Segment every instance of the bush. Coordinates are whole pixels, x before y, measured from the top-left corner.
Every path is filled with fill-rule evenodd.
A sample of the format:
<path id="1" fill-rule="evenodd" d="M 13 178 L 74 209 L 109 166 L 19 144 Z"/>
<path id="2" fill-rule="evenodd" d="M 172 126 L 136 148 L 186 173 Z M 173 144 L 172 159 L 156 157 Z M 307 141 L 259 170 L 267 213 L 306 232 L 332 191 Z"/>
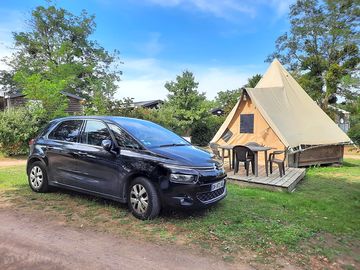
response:
<path id="1" fill-rule="evenodd" d="M 348 130 L 348 135 L 352 140 L 355 144 L 359 146 L 360 144 L 360 123 L 357 124 L 351 127 L 349 131 Z"/>
<path id="2" fill-rule="evenodd" d="M 196 124 L 192 130 L 191 135 L 191 140 L 192 144 L 201 146 L 205 146 L 209 144 L 209 143 L 220 127 L 224 120 L 224 117 L 221 117 L 212 115 L 203 121 Z"/>
<path id="3" fill-rule="evenodd" d="M 28 153 L 28 144 L 29 140 L 35 137 L 40 131 L 44 125 L 46 120 L 44 118 L 41 112 L 32 110 L 27 108 L 17 108 L 15 109 L 11 109 L 0 113 L 0 151 L 7 156 L 24 154 Z"/>

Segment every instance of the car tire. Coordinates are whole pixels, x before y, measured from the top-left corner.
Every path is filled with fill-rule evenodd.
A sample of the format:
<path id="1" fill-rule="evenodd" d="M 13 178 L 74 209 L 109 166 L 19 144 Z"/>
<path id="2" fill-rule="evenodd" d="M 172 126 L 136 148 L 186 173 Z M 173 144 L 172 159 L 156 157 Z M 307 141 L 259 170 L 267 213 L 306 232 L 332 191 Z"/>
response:
<path id="1" fill-rule="evenodd" d="M 40 193 L 46 192 L 49 190 L 48 183 L 48 181 L 46 169 L 43 163 L 39 161 L 34 161 L 30 166 L 28 175 L 28 179 L 30 187 L 34 192 L 42 192 Z"/>
<path id="2" fill-rule="evenodd" d="M 128 205 L 131 212 L 136 218 L 143 220 L 153 219 L 159 215 L 161 209 L 161 205 L 159 197 L 157 192 L 153 184 L 147 179 L 143 177 L 137 177 L 130 183 L 128 193 Z"/>

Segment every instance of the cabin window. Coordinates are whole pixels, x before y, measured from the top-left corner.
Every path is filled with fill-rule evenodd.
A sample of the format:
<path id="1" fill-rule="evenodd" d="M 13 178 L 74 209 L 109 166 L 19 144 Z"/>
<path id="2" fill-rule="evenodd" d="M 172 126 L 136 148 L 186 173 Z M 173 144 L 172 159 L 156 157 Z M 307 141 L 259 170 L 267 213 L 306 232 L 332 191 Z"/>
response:
<path id="1" fill-rule="evenodd" d="M 234 134 L 227 128 L 224 133 L 222 137 L 222 139 L 226 142 L 228 142 L 232 136 Z"/>
<path id="2" fill-rule="evenodd" d="M 254 114 L 241 114 L 240 117 L 240 133 L 254 133 Z"/>

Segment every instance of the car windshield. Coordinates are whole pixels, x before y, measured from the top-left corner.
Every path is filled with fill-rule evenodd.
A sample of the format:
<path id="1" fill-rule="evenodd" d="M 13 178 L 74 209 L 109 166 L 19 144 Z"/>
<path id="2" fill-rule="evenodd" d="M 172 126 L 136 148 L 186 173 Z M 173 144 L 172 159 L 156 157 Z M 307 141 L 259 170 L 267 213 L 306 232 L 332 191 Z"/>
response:
<path id="1" fill-rule="evenodd" d="M 151 122 L 146 121 L 132 120 L 117 120 L 121 127 L 122 127 L 126 130 L 146 147 L 150 148 L 163 147 L 177 146 L 190 145 L 186 140 L 169 130 L 161 126 Z"/>

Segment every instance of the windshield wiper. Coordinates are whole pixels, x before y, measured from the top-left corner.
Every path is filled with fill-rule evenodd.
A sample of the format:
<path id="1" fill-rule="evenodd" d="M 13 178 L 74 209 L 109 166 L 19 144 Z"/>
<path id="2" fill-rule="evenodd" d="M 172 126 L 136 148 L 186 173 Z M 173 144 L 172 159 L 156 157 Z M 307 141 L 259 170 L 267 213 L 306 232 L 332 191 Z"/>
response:
<path id="1" fill-rule="evenodd" d="M 160 147 L 165 147 L 180 146 L 184 146 L 189 144 L 177 143 L 179 144 L 174 143 L 172 144 L 166 144 L 158 146 Z"/>

